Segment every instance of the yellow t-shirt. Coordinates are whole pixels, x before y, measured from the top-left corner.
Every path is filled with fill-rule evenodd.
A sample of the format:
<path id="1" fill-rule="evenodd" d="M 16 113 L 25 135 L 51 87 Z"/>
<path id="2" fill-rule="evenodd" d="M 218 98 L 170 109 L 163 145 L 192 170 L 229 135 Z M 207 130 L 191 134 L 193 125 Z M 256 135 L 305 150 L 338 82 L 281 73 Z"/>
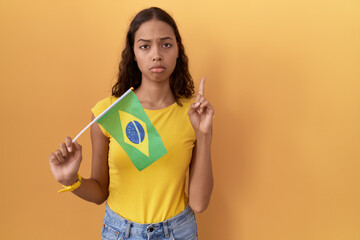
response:
<path id="1" fill-rule="evenodd" d="M 191 124 L 187 113 L 191 103 L 191 99 L 181 99 L 183 106 L 179 106 L 176 102 L 168 107 L 158 110 L 150 110 L 144 109 L 146 113 L 161 137 L 167 152 L 164 156 L 157 160 L 142 171 L 137 170 L 126 153 L 116 141 L 104 128 L 100 127 L 105 136 L 109 138 L 109 149 L 108 158 L 110 182 L 109 187 L 109 196 L 106 202 L 110 208 L 124 218 L 137 223 L 154 223 L 163 221 L 172 217 L 183 211 L 188 203 L 188 198 L 185 192 L 185 187 L 186 173 L 191 160 L 193 147 L 196 139 L 194 130 Z M 96 117 L 116 100 L 116 97 L 111 96 L 100 101 L 91 109 Z"/>

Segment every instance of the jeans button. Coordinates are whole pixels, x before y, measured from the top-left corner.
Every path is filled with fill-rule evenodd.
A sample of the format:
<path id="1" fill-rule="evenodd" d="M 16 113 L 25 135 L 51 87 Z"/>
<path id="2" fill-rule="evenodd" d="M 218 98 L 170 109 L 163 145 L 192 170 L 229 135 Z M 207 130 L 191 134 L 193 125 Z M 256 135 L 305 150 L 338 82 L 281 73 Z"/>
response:
<path id="1" fill-rule="evenodd" d="M 148 231 L 149 230 L 151 233 L 152 231 L 153 233 L 154 229 L 153 227 L 149 227 Z"/>

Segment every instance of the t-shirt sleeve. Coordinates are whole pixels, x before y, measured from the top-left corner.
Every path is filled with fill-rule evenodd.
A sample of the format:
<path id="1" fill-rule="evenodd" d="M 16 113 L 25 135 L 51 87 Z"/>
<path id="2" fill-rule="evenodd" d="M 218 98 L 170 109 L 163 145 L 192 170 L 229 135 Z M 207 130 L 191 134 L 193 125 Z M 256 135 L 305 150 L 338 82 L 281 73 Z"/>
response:
<path id="1" fill-rule="evenodd" d="M 111 97 L 108 97 L 96 103 L 94 107 L 91 110 L 95 117 L 96 117 L 100 114 L 108 107 L 111 105 Z M 104 135 L 108 138 L 110 138 L 110 134 L 99 124 L 100 128 Z"/>
<path id="2" fill-rule="evenodd" d="M 188 112 L 192 103 L 195 103 L 195 98 L 193 97 L 191 98 L 182 98 L 181 101 L 182 105 L 183 103 L 183 107 L 186 111 L 186 113 Z M 188 124 L 190 125 L 192 130 L 193 130 L 194 142 L 195 144 L 196 140 L 196 137 L 195 132 L 192 126 L 189 117 L 188 119 Z"/>

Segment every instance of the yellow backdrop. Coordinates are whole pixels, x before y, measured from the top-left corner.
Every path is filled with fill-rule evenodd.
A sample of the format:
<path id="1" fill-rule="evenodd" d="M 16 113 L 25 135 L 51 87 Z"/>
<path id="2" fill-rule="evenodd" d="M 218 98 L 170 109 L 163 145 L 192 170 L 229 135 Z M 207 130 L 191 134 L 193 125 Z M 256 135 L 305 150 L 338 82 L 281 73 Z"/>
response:
<path id="1" fill-rule="evenodd" d="M 216 116 L 214 125 L 213 158 L 215 186 L 208 211 L 197 215 L 200 240 L 228 239 L 251 240 L 355 240 L 360 239 L 360 124 L 360 67 L 360 2 L 356 0 L 274 0 L 173 1 L 69 0 L 45 1 L 0 0 L 0 7 L 0 117 L 0 239 L 99 239 L 105 205 L 98 206 L 84 201 L 71 194 L 58 194 L 59 185 L 53 178 L 48 165 L 48 156 L 67 135 L 74 137 L 91 119 L 90 108 L 99 100 L 109 95 L 117 73 L 117 68 L 127 28 L 134 14 L 145 7 L 158 6 L 170 12 L 178 23 L 190 61 L 190 68 L 197 85 L 204 74 L 207 78 L 205 93 L 215 108 Z M 78 139 L 84 150 L 84 158 L 80 172 L 85 178 L 90 176 L 91 151 L 89 131 Z"/>

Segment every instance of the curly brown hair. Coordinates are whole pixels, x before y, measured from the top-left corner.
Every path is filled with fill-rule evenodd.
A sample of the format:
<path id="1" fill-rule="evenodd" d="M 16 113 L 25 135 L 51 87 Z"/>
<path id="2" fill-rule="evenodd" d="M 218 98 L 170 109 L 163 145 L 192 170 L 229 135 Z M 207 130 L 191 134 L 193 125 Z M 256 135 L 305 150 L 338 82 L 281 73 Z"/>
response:
<path id="1" fill-rule="evenodd" d="M 112 88 L 112 96 L 119 97 L 131 87 L 137 88 L 141 85 L 142 75 L 135 60 L 135 56 L 133 50 L 135 34 L 141 25 L 143 23 L 155 19 L 162 21 L 170 25 L 174 31 L 179 50 L 179 56 L 177 59 L 176 65 L 174 70 L 170 77 L 170 88 L 178 105 L 181 105 L 180 97 L 191 98 L 194 93 L 194 84 L 188 68 L 188 57 L 186 56 L 184 47 L 182 43 L 181 37 L 176 24 L 173 18 L 168 13 L 161 9 L 156 7 L 150 7 L 152 8 L 145 9 L 139 12 L 134 18 L 131 23 L 127 33 L 125 49 L 123 50 L 119 67 L 118 79 L 116 83 Z"/>

